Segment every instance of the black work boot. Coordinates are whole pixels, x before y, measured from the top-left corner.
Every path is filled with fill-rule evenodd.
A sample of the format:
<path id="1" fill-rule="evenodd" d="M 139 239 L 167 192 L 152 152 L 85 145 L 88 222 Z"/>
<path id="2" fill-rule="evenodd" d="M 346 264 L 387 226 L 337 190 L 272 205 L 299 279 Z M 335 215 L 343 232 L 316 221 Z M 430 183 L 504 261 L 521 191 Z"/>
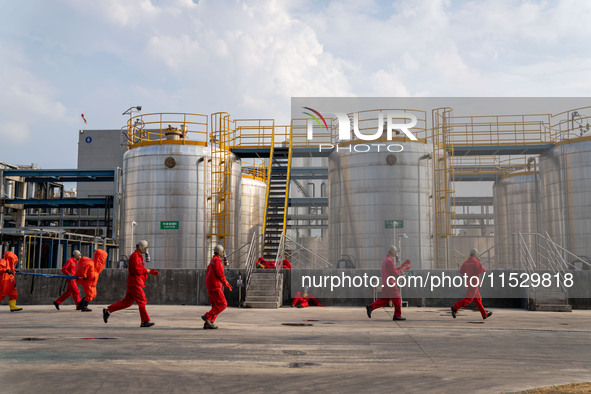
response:
<path id="1" fill-rule="evenodd" d="M 204 327 L 204 329 L 213 329 L 218 328 L 204 315 L 201 317 L 204 322 L 205 322 Z"/>
<path id="2" fill-rule="evenodd" d="M 401 316 L 394 316 L 393 319 L 393 321 L 404 321 L 407 319 Z"/>
<path id="3" fill-rule="evenodd" d="M 146 322 L 142 322 L 140 325 L 140 327 L 151 327 L 155 325 L 155 323 L 148 321 Z"/>
<path id="4" fill-rule="evenodd" d="M 452 305 L 451 310 L 451 314 L 454 319 L 456 318 L 457 309 L 456 311 L 453 307 Z"/>
<path id="5" fill-rule="evenodd" d="M 54 301 L 53 304 L 57 310 L 60 310 L 59 304 L 60 306 L 60 304 Z"/>
<path id="6" fill-rule="evenodd" d="M 492 316 L 493 312 L 489 311 L 486 311 L 487 315 L 486 313 L 486 316 L 483 317 L 483 320 L 487 319 L 488 317 Z"/>
<path id="7" fill-rule="evenodd" d="M 110 313 L 108 309 L 109 308 L 103 308 L 103 317 L 104 323 L 107 323 L 108 321 L 109 315 L 110 317 Z"/>
<path id="8" fill-rule="evenodd" d="M 366 310 L 368 318 L 371 318 L 372 313 L 373 309 L 372 309 L 371 305 L 366 305 Z"/>
<path id="9" fill-rule="evenodd" d="M 82 302 L 81 300 L 82 306 L 80 310 L 83 312 L 90 312 L 93 310 L 88 308 L 89 302 L 90 301 L 82 300 Z"/>

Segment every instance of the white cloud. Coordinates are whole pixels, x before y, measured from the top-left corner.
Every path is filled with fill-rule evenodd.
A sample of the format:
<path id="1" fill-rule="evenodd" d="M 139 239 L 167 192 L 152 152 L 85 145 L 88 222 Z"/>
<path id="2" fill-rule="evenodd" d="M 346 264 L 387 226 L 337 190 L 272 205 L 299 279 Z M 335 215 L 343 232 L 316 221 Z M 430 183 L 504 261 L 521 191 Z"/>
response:
<path id="1" fill-rule="evenodd" d="M 271 0 L 141 0 L 63 0 L 10 3 L 10 11 L 0 16 L 0 77 L 2 122 L 0 132 L 4 145 L 11 141 L 17 147 L 45 132 L 71 139 L 80 125 L 80 112 L 86 113 L 91 128 L 120 128 L 125 121 L 120 112 L 132 105 L 143 105 L 146 112 L 167 111 L 205 113 L 228 111 L 234 117 L 274 117 L 288 122 L 290 96 L 381 96 L 586 95 L 591 87 L 591 56 L 586 50 L 591 34 L 591 2 L 568 0 L 559 2 L 524 0 L 420 1 L 337 0 L 326 2 L 310 0 L 277 1 Z M 17 137 L 7 130 L 19 130 Z"/>
<path id="2" fill-rule="evenodd" d="M 30 142 L 31 136 L 31 130 L 44 124 L 54 122 L 68 122 L 66 115 L 66 107 L 56 97 L 56 89 L 47 81 L 38 77 L 27 70 L 28 61 L 23 51 L 18 48 L 0 42 L 0 52 L 4 54 L 0 59 L 0 105 L 2 116 L 0 116 L 0 138 L 2 138 L 4 148 L 8 150 L 14 147 L 11 143 L 24 146 L 24 143 Z"/>

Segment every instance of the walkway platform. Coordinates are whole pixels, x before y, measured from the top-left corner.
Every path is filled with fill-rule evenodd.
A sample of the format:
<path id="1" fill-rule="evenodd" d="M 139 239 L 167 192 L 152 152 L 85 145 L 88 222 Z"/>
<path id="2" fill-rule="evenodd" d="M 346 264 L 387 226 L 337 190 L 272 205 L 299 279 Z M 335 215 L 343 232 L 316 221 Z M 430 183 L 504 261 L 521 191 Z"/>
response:
<path id="1" fill-rule="evenodd" d="M 570 313 L 531 312 L 513 309 L 491 309 L 495 314 L 484 322 L 476 311 L 462 309 L 454 321 L 447 308 L 402 308 L 407 321 L 393 323 L 390 309 L 375 310 L 369 320 L 364 308 L 338 307 L 283 308 L 271 310 L 229 308 L 216 320 L 219 330 L 203 330 L 200 316 L 208 310 L 208 306 L 169 306 L 148 304 L 148 311 L 156 325 L 150 328 L 140 328 L 137 307 L 113 313 L 107 325 L 103 323 L 101 310 L 104 305 L 91 305 L 93 313 L 75 312 L 73 305 L 63 305 L 59 312 L 51 305 L 25 305 L 23 312 L 9 313 L 7 305 L 0 305 L 0 385 L 2 393 L 191 392 L 264 392 L 269 393 L 332 392 L 498 393 L 591 380 L 591 310 L 576 310 Z"/>

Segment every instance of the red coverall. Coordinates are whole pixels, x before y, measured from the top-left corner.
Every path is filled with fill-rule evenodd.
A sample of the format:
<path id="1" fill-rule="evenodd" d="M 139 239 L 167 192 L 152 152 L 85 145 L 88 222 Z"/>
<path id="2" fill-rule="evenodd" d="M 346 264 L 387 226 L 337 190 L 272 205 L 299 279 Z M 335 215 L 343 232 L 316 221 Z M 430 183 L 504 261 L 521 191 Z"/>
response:
<path id="1" fill-rule="evenodd" d="M 394 316 L 401 317 L 401 297 L 394 278 L 396 278 L 403 273 L 403 269 L 395 266 L 393 258 L 389 255 L 383 260 L 382 267 L 382 298 L 380 298 L 371 304 L 372 310 L 388 305 L 390 300 L 393 302 L 395 310 Z M 393 277 L 389 281 L 388 280 L 389 277 Z"/>
<path id="2" fill-rule="evenodd" d="M 212 306 L 211 310 L 204 315 L 213 324 L 218 315 L 228 306 L 223 291 L 223 286 L 230 288 L 230 286 L 225 277 L 223 265 L 221 258 L 217 255 L 214 255 L 207 268 L 206 277 L 206 286 L 208 293 L 210 302 Z"/>
<path id="3" fill-rule="evenodd" d="M 302 305 L 302 309 L 303 308 L 310 306 L 315 306 L 324 307 L 325 305 L 320 304 L 317 299 L 312 296 L 310 292 L 306 293 L 299 291 L 294 295 L 294 297 L 292 302 L 292 306 Z"/>
<path id="4" fill-rule="evenodd" d="M 65 292 L 54 302 L 60 304 L 62 303 L 71 296 L 73 297 L 75 303 L 77 304 L 80 302 L 81 298 L 79 290 L 76 284 L 76 279 L 67 279 L 67 288 Z M 61 270 L 64 275 L 74 276 L 76 271 L 77 264 L 77 260 L 72 256 L 64 265 Z"/>
<path id="5" fill-rule="evenodd" d="M 4 254 L 4 258 L 0 260 L 0 302 L 7 296 L 9 297 L 9 301 L 16 300 L 18 296 L 14 274 L 9 274 L 5 272 L 8 270 L 15 271 L 15 265 L 19 258 L 11 251 L 6 251 Z"/>
<path id="6" fill-rule="evenodd" d="M 463 264 L 460 269 L 460 273 L 463 275 L 467 275 L 467 287 L 465 297 L 464 299 L 460 300 L 454 304 L 453 309 L 458 310 L 474 301 L 483 318 L 485 318 L 487 314 L 482 304 L 482 300 L 479 292 L 480 276 L 486 271 L 479 260 L 474 257 L 469 257 Z M 470 279 L 477 276 L 478 280 L 473 281 Z M 474 287 L 471 282 L 476 282 Z"/>
<path id="7" fill-rule="evenodd" d="M 103 250 L 97 249 L 94 254 L 93 259 L 86 257 L 82 257 L 77 264 L 75 275 L 81 278 L 87 278 L 86 280 L 80 279 L 76 279 L 77 283 L 83 287 L 85 295 L 84 299 L 88 302 L 92 301 L 97 296 L 96 286 L 100 272 L 101 273 L 105 266 L 106 259 L 108 254 Z"/>
<path id="8" fill-rule="evenodd" d="M 128 269 L 127 290 L 125 298 L 107 307 L 110 313 L 132 306 L 134 302 L 138 305 L 140 314 L 141 322 L 149 322 L 150 318 L 146 309 L 147 300 L 143 288 L 144 288 L 148 270 L 145 268 L 142 254 L 135 251 L 130 257 L 128 261 Z"/>

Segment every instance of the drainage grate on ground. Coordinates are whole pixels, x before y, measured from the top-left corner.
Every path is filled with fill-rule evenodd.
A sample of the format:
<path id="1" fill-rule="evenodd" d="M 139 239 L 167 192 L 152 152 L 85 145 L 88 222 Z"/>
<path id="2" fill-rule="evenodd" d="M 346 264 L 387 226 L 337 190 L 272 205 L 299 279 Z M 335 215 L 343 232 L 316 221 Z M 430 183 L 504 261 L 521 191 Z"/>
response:
<path id="1" fill-rule="evenodd" d="M 282 323 L 282 325 L 289 326 L 313 326 L 313 324 L 305 323 Z"/>
<path id="2" fill-rule="evenodd" d="M 319 366 L 322 364 L 311 362 L 295 362 L 289 364 L 289 368 L 300 368 L 310 366 Z"/>
<path id="3" fill-rule="evenodd" d="M 32 337 L 28 338 L 24 338 L 21 340 L 26 341 L 40 341 L 48 339 L 46 338 L 39 338 Z"/>
<path id="4" fill-rule="evenodd" d="M 294 350 L 283 350 L 284 355 L 285 354 L 292 355 L 305 355 L 306 353 L 302 351 Z"/>

